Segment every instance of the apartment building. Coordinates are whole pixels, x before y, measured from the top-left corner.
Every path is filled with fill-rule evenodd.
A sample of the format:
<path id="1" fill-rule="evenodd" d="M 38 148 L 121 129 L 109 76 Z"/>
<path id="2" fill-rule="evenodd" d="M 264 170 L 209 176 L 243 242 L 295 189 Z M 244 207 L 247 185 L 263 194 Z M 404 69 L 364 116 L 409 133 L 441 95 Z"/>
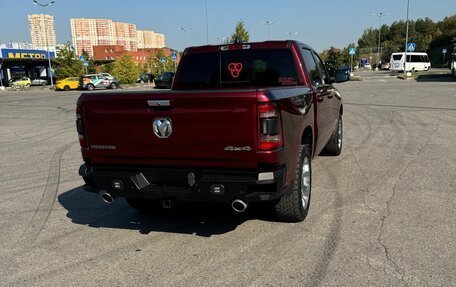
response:
<path id="1" fill-rule="evenodd" d="M 123 46 L 125 50 L 135 52 L 139 48 L 160 48 L 165 47 L 165 36 L 151 31 L 137 30 L 135 24 L 117 22 L 107 19 L 95 19 L 74 18 L 70 19 L 72 39 L 73 45 L 77 54 L 81 55 L 83 50 L 87 51 L 92 58 L 94 54 L 93 46 L 98 46 L 111 45 L 118 46 Z"/>
<path id="2" fill-rule="evenodd" d="M 143 30 L 137 30 L 138 48 L 138 49 L 149 48 L 162 48 L 166 47 L 165 38 L 164 34 L 157 33 L 153 31 Z"/>
<path id="3" fill-rule="evenodd" d="M 55 50 L 56 42 L 56 36 L 55 31 L 54 20 L 53 16 L 45 14 L 35 14 L 31 15 L 28 15 L 30 33 L 33 49 L 43 49 L 47 50 L 49 46 L 50 47 L 54 47 Z"/>

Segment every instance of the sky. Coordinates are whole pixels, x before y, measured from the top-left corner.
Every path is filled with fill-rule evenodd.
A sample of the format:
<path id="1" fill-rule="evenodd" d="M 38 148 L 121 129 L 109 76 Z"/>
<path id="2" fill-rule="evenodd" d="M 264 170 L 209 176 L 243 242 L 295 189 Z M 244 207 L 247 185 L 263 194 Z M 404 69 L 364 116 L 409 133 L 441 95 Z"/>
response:
<path id="1" fill-rule="evenodd" d="M 243 20 L 250 35 L 250 41 L 264 41 L 268 39 L 268 27 L 269 29 L 269 39 L 297 39 L 309 45 L 319 52 L 332 46 L 340 48 L 356 42 L 366 28 L 378 28 L 379 17 L 371 14 L 385 13 L 381 24 L 387 24 L 406 19 L 407 7 L 407 0 L 254 0 L 179 0 L 167 1 L 145 0 L 55 0 L 54 4 L 45 8 L 45 13 L 54 16 L 57 42 L 62 43 L 70 40 L 70 18 L 100 18 L 136 24 L 137 29 L 154 31 L 165 34 L 167 46 L 181 51 L 187 46 L 221 43 L 223 37 L 230 37 L 238 21 Z M 27 15 L 42 13 L 42 8 L 33 4 L 31 0 L 0 0 L 0 43 L 17 42 L 31 42 Z M 437 22 L 448 16 L 456 14 L 456 0 L 410 0 L 409 19 L 415 19 L 428 17 Z M 185 33 L 178 28 L 192 28 Z M 44 5 L 51 0 L 38 0 Z M 273 25 L 265 25 L 265 21 L 271 21 Z M 207 22 L 206 26 L 206 6 L 207 8 Z"/>

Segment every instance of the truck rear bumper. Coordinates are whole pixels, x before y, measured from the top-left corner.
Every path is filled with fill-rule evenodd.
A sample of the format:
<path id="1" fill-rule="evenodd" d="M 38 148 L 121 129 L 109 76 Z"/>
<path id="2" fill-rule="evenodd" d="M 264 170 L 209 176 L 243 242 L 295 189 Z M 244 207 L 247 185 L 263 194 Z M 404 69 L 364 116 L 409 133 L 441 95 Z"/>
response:
<path id="1" fill-rule="evenodd" d="M 158 199 L 170 199 L 179 201 L 210 202 L 228 203 L 236 199 L 240 199 L 246 202 L 267 201 L 280 198 L 284 193 L 283 185 L 286 172 L 285 167 L 279 168 L 273 171 L 262 172 L 256 171 L 249 171 L 188 169 L 173 169 L 133 167 L 114 167 L 110 166 L 96 167 L 82 164 L 78 173 L 83 177 L 85 184 L 83 188 L 87 191 L 96 193 L 107 192 L 116 197 Z"/>

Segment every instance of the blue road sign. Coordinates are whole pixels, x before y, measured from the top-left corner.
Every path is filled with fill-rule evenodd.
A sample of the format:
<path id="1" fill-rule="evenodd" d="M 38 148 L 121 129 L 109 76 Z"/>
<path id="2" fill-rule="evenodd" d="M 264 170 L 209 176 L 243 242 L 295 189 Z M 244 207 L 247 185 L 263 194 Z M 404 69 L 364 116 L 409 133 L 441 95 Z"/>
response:
<path id="1" fill-rule="evenodd" d="M 446 54 L 447 53 L 447 49 L 443 48 L 445 49 L 442 49 L 442 54 Z"/>
<path id="2" fill-rule="evenodd" d="M 173 60 L 177 60 L 177 54 L 173 53 L 171 56 L 171 57 Z"/>
<path id="3" fill-rule="evenodd" d="M 354 47 L 350 48 L 349 49 L 349 55 L 355 55 L 356 53 L 356 48 L 352 48 Z"/>
<path id="4" fill-rule="evenodd" d="M 160 60 L 162 63 L 165 63 L 166 61 L 167 60 L 163 57 L 161 57 Z"/>
<path id="5" fill-rule="evenodd" d="M 89 66 L 89 62 L 85 61 L 83 63 L 84 68 L 85 67 Z"/>
<path id="6" fill-rule="evenodd" d="M 407 48 L 407 50 L 411 52 L 415 51 L 416 47 L 416 43 L 408 43 Z"/>
<path id="7" fill-rule="evenodd" d="M 83 57 L 82 54 L 79 58 L 80 61 L 85 61 L 84 55 Z"/>

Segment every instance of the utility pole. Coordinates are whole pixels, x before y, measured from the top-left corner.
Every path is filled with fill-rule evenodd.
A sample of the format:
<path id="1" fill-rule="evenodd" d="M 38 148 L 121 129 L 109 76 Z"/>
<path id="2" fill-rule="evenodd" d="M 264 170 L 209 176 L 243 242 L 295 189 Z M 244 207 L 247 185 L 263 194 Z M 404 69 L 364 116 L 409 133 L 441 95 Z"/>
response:
<path id="1" fill-rule="evenodd" d="M 411 0 L 407 0 L 407 10 L 406 27 L 406 33 L 405 50 L 405 54 L 404 71 L 404 76 L 406 79 L 407 75 L 406 69 L 407 59 L 408 41 L 409 21 L 409 1 Z"/>
<path id="2" fill-rule="evenodd" d="M 381 44 L 380 46 L 381 40 L 381 18 L 385 16 L 386 16 L 386 14 L 382 12 L 381 12 L 377 14 L 371 14 L 371 15 L 380 17 L 379 18 L 378 31 L 379 29 L 378 38 L 378 43 L 376 59 L 376 71 L 378 68 L 378 66 L 380 62 L 380 54 Z"/>
<path id="3" fill-rule="evenodd" d="M 187 45 L 186 40 L 186 32 L 190 31 L 191 30 L 193 29 L 190 27 L 182 27 L 177 29 L 180 30 L 184 32 L 184 44 L 185 48 L 184 46 L 185 49 Z"/>
<path id="4" fill-rule="evenodd" d="M 51 61 L 49 47 L 48 41 L 47 32 L 45 21 L 45 7 L 46 7 L 51 5 L 56 2 L 54 0 L 49 2 L 46 4 L 42 4 L 36 0 L 31 1 L 36 5 L 38 5 L 42 7 L 42 18 L 44 30 L 45 40 L 47 48 L 47 53 L 49 68 L 49 74 L 51 74 L 47 76 L 50 76 L 51 88 L 54 86 L 53 83 L 53 79 Z"/>
<path id="5" fill-rule="evenodd" d="M 268 25 L 268 38 L 267 38 L 269 41 L 270 37 L 270 26 L 278 22 L 276 21 L 272 21 L 268 20 L 262 23 Z"/>

